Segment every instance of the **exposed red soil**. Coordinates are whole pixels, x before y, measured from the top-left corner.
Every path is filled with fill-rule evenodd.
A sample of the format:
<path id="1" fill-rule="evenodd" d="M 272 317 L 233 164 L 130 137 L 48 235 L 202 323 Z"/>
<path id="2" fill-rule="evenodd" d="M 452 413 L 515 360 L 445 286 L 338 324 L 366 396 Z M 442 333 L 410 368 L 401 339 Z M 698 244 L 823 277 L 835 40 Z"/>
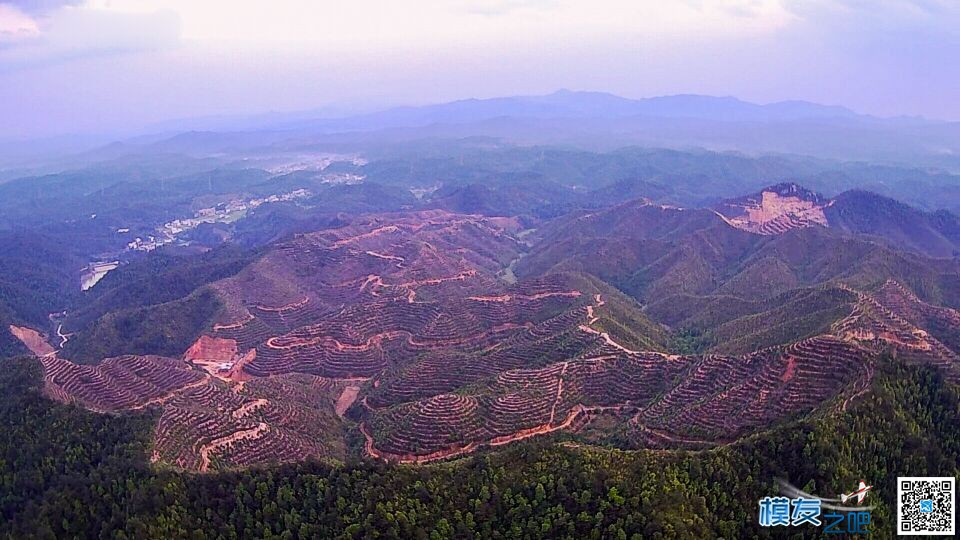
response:
<path id="1" fill-rule="evenodd" d="M 960 315 L 955 310 L 933 306 L 922 301 L 900 284 L 888 281 L 876 294 L 869 294 L 841 285 L 841 287 L 856 294 L 858 299 L 850 315 L 833 325 L 832 332 L 845 339 L 869 346 L 881 345 L 908 362 L 934 365 L 943 370 L 947 377 L 954 381 L 960 381 L 960 354 L 916 324 L 929 322 L 939 327 L 960 328 Z"/>
<path id="2" fill-rule="evenodd" d="M 344 387 L 343 391 L 338 398 L 335 407 L 335 411 L 337 415 L 342 417 L 345 413 L 356 400 L 360 391 L 360 387 L 355 385 L 349 385 Z"/>
<path id="3" fill-rule="evenodd" d="M 788 356 L 787 360 L 787 364 L 783 374 L 781 377 L 781 381 L 785 383 L 791 380 L 795 374 L 796 370 L 796 357 Z"/>
<path id="4" fill-rule="evenodd" d="M 237 344 L 235 340 L 229 339 L 219 338 L 203 335 L 192 345 L 187 350 L 184 355 L 184 359 L 193 362 L 224 362 L 233 361 L 237 355 Z"/>
<path id="5" fill-rule="evenodd" d="M 240 328 L 246 324 L 253 319 L 253 316 L 248 316 L 246 319 L 239 321 L 228 323 L 220 324 L 216 324 L 212 327 L 214 331 L 218 330 L 222 330 Z"/>
<path id="6" fill-rule="evenodd" d="M 397 226 L 390 225 L 390 226 L 379 227 L 371 231 L 354 236 L 345 238 L 337 241 L 333 244 L 333 247 L 340 247 L 347 244 L 359 242 L 359 241 L 383 234 L 396 232 L 399 230 Z"/>
<path id="7" fill-rule="evenodd" d="M 738 203 L 729 203 L 719 211 L 713 211 L 730 226 L 758 234 L 767 235 L 780 234 L 792 229 L 814 226 L 827 226 L 828 223 L 823 209 L 831 205 L 833 201 L 810 200 L 794 194 L 784 194 L 766 190 L 760 193 L 759 198 L 749 197 Z"/>
<path id="8" fill-rule="evenodd" d="M 226 378 L 235 382 L 241 383 L 251 379 L 251 376 L 244 371 L 245 366 L 256 359 L 257 351 L 256 349 L 251 349 L 236 361 L 232 369 L 226 374 Z"/>
<path id="9" fill-rule="evenodd" d="M 286 305 L 275 307 L 266 307 L 261 305 L 257 305 L 257 309 L 264 311 L 281 313 L 284 312 L 296 310 L 305 307 L 309 302 L 309 296 L 299 301 L 291 303 Z"/>
<path id="10" fill-rule="evenodd" d="M 513 300 L 520 301 L 530 301 L 553 297 L 568 297 L 577 298 L 583 293 L 574 290 L 573 291 L 544 292 L 531 295 L 512 295 L 508 294 L 497 296 L 472 296 L 467 298 L 470 300 L 484 302 L 497 302 L 502 303 L 509 302 Z"/>
<path id="11" fill-rule="evenodd" d="M 30 328 L 10 325 L 10 332 L 24 344 L 31 352 L 37 356 L 43 356 L 55 353 L 55 349 L 51 346 L 39 332 Z"/>
<path id="12" fill-rule="evenodd" d="M 419 455 L 413 454 L 397 454 L 382 452 L 376 449 L 374 445 L 374 440 L 367 430 L 365 423 L 361 422 L 360 429 L 365 438 L 365 449 L 368 456 L 392 462 L 405 463 L 426 463 L 432 461 L 447 459 L 468 454 L 476 450 L 479 446 L 475 443 L 471 443 L 433 452 L 428 454 Z"/>
<path id="13" fill-rule="evenodd" d="M 231 445 L 243 440 L 256 439 L 269 429 L 268 425 L 261 422 L 254 427 L 232 433 L 226 436 L 218 438 L 207 444 L 201 446 L 199 451 L 200 459 L 199 472 L 207 472 L 210 465 L 210 454 L 220 449 Z"/>
<path id="14" fill-rule="evenodd" d="M 669 448 L 723 443 L 831 402 L 843 408 L 869 389 L 875 352 L 889 345 L 912 360 L 951 369 L 957 355 L 922 328 L 928 319 L 948 327 L 955 313 L 930 306 L 889 284 L 877 295 L 860 292 L 854 312 L 824 335 L 742 356 L 682 356 L 632 350 L 599 328 L 604 300 L 596 290 L 582 291 L 561 274 L 506 285 L 496 278 L 504 261 L 518 257 L 522 243 L 490 219 L 437 212 L 363 218 L 344 228 L 302 235 L 274 248 L 255 264 L 215 285 L 233 311 L 184 353 L 184 361 L 146 357 L 111 358 L 96 366 L 79 366 L 53 357 L 44 359 L 48 394 L 104 412 L 156 405 L 163 411 L 157 429 L 157 460 L 200 471 L 316 456 L 343 456 L 345 413 L 359 398 L 364 407 L 357 410 L 368 456 L 413 464 L 460 456 L 485 446 L 498 446 L 562 430 L 576 430 L 594 414 L 615 412 L 624 422 L 626 436 L 648 446 Z M 234 362 L 228 372 L 219 371 L 220 362 Z"/>

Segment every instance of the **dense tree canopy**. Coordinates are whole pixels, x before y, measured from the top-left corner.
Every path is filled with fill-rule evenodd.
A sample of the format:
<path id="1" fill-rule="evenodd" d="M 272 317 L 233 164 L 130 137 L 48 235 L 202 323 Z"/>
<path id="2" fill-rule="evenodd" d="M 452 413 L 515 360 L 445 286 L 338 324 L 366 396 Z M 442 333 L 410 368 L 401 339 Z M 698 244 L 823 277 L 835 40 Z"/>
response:
<path id="1" fill-rule="evenodd" d="M 15 538 L 313 538 L 317 537 L 486 538 L 684 538 L 768 536 L 757 524 L 757 499 L 776 493 L 775 479 L 784 478 L 818 495 L 833 496 L 865 477 L 877 487 L 872 527 L 878 538 L 890 535 L 896 519 L 893 504 L 897 475 L 956 475 L 960 461 L 960 402 L 957 388 L 946 383 L 933 371 L 887 364 L 874 382 L 873 390 L 847 412 L 832 412 L 727 446 L 703 452 L 626 451 L 544 439 L 451 462 L 424 466 L 399 466 L 369 462 L 341 464 L 314 462 L 202 476 L 153 467 L 148 463 L 152 414 L 105 416 L 49 401 L 41 395 L 40 369 L 35 360 L 9 360 L 0 374 L 0 420 L 5 436 L 0 439 L 0 536 Z M 818 536 L 823 530 L 807 527 L 789 531 Z"/>

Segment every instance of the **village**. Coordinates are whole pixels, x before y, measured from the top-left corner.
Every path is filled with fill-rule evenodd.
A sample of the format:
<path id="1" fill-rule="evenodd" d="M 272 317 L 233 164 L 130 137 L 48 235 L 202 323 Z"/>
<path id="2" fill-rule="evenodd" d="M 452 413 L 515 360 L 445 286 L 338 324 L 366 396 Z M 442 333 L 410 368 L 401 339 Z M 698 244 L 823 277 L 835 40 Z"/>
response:
<path id="1" fill-rule="evenodd" d="M 199 209 L 193 218 L 175 219 L 158 227 L 155 235 L 147 235 L 146 238 L 137 237 L 127 244 L 127 249 L 137 251 L 151 251 L 163 245 L 174 242 L 179 234 L 195 228 L 204 223 L 228 223 L 241 219 L 247 211 L 267 203 L 289 201 L 308 197 L 311 193 L 303 188 L 291 192 L 246 200 L 236 199 L 211 207 Z"/>
<path id="2" fill-rule="evenodd" d="M 126 244 L 126 251 L 150 252 L 162 246 L 175 242 L 178 236 L 205 223 L 230 223 L 243 218 L 247 211 L 267 203 L 282 202 L 306 198 L 312 194 L 306 189 L 298 189 L 287 193 L 270 195 L 266 197 L 247 199 L 235 199 L 198 210 L 192 218 L 174 219 L 157 228 L 155 233 L 136 237 Z M 88 290 L 98 283 L 107 273 L 119 267 L 120 262 L 117 258 L 117 253 L 110 257 L 93 261 L 81 270 L 81 290 Z M 130 228 L 119 228 L 115 231 L 119 234 L 130 234 Z"/>

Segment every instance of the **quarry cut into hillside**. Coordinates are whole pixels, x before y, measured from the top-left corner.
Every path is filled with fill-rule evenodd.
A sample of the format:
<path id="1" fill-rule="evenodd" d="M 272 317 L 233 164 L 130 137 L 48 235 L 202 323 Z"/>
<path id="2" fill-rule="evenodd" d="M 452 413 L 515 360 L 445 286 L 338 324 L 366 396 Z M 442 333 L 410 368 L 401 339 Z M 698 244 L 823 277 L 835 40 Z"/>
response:
<path id="1" fill-rule="evenodd" d="M 795 184 L 781 184 L 763 190 L 758 194 L 726 201 L 715 208 L 716 213 L 730 225 L 736 228 L 761 235 L 779 234 L 792 229 L 816 226 L 829 226 L 824 210 L 833 204 L 833 200 L 828 200 Z"/>

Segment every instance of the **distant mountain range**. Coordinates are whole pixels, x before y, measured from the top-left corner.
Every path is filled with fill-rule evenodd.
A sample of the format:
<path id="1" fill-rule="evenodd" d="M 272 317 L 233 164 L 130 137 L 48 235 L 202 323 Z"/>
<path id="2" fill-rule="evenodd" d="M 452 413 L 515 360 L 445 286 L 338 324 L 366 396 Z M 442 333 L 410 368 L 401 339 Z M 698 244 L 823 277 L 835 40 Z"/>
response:
<path id="1" fill-rule="evenodd" d="M 929 167 L 954 172 L 960 171 L 960 124 L 913 117 L 882 118 L 858 113 L 844 107 L 800 101 L 785 101 L 761 105 L 734 98 L 687 94 L 629 100 L 609 93 L 561 90 L 547 95 L 471 99 L 431 105 L 397 107 L 375 112 L 334 117 L 336 109 L 229 117 L 187 119 L 153 126 L 152 132 L 65 159 L 65 142 L 31 144 L 26 155 L 23 144 L 0 144 L 0 170 L 4 164 L 21 166 L 21 176 L 31 173 L 26 158 L 35 167 L 46 144 L 60 167 L 34 168 L 35 172 L 46 172 L 134 153 L 181 152 L 195 157 L 264 155 L 277 152 L 331 150 L 365 151 L 395 147 L 399 143 L 429 140 L 454 140 L 483 137 L 509 143 L 563 146 L 606 151 L 628 146 L 744 152 L 750 154 L 797 154 L 831 159 Z M 16 176 L 0 173 L 0 178 Z"/>
<path id="2" fill-rule="evenodd" d="M 658 118 L 680 118 L 740 122 L 745 121 L 756 122 L 840 119 L 878 119 L 856 113 L 844 107 L 823 105 L 802 101 L 786 101 L 763 105 L 746 102 L 733 97 L 719 97 L 689 94 L 656 97 L 635 100 L 601 92 L 580 92 L 561 90 L 548 95 L 538 96 L 519 96 L 484 99 L 471 99 L 418 107 L 399 107 L 373 113 L 336 119 L 311 120 L 285 123 L 274 127 L 300 129 L 305 127 L 338 130 L 377 129 L 396 127 L 413 127 L 441 123 L 456 124 L 478 122 L 502 117 L 551 119 L 564 118 L 588 118 L 609 119 L 642 116 Z"/>
<path id="3" fill-rule="evenodd" d="M 371 113 L 334 118 L 307 119 L 302 115 L 260 115 L 253 123 L 241 123 L 228 133 L 187 133 L 176 137 L 174 147 L 210 152 L 249 150 L 266 147 L 276 150 L 351 146 L 368 148 L 426 139 L 458 139 L 481 136 L 513 143 L 563 145 L 595 150 L 610 150 L 626 146 L 638 146 L 681 149 L 700 148 L 721 151 L 739 151 L 753 154 L 786 153 L 837 159 L 920 165 L 960 171 L 960 124 L 911 117 L 881 118 L 857 113 L 847 108 L 800 101 L 786 101 L 762 105 L 727 97 L 684 95 L 631 99 L 600 92 L 578 92 L 563 90 L 545 96 L 523 96 L 464 100 L 434 105 L 399 107 Z M 160 141 L 160 148 L 166 148 L 166 141 Z"/>

